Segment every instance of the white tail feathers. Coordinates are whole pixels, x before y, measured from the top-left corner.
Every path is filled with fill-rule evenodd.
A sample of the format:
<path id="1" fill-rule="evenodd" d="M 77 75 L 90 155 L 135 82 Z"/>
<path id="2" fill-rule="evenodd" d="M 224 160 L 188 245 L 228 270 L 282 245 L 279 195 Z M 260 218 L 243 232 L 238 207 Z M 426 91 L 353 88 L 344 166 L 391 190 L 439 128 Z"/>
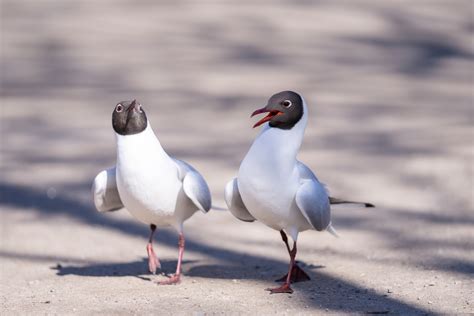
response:
<path id="1" fill-rule="evenodd" d="M 340 237 L 336 230 L 335 229 L 332 225 L 331 222 L 326 229 L 326 231 L 327 231 L 332 235 L 337 238 L 339 238 Z"/>

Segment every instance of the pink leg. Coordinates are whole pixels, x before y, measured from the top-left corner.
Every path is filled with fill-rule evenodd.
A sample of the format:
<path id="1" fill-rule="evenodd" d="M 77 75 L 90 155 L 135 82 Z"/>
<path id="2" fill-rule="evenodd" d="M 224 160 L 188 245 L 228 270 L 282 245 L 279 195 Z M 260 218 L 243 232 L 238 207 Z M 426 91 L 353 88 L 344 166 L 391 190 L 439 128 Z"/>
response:
<path id="1" fill-rule="evenodd" d="M 149 271 L 153 274 L 157 273 L 156 272 L 157 268 L 161 268 L 161 265 L 155 253 L 152 245 L 154 233 L 156 229 L 156 225 L 152 224 L 150 226 L 151 231 L 150 234 L 149 241 L 146 248 L 147 249 L 148 259 L 148 263 Z"/>
<path id="2" fill-rule="evenodd" d="M 267 288 L 266 290 L 270 291 L 270 294 L 283 293 L 293 293 L 293 291 L 290 286 L 292 272 L 295 264 L 295 259 L 297 251 L 296 241 L 295 243 L 294 241 L 293 249 L 290 250 L 290 262 L 289 269 L 286 280 L 283 285 L 277 288 Z M 288 248 L 289 250 L 289 245 Z"/>
<path id="3" fill-rule="evenodd" d="M 169 278 L 168 280 L 159 282 L 158 284 L 163 285 L 167 285 L 176 284 L 180 282 L 181 270 L 182 259 L 183 257 L 185 244 L 185 240 L 184 236 L 181 232 L 179 235 L 179 243 L 178 241 L 179 251 L 178 262 L 177 264 L 176 273 Z"/>
<path id="4" fill-rule="evenodd" d="M 298 265 L 295 261 L 291 274 L 291 283 L 301 282 L 310 280 L 310 278 L 304 270 L 298 266 Z M 282 229 L 280 232 L 282 239 L 285 244 L 287 249 L 290 256 L 291 258 L 291 251 L 289 246 L 287 237 L 284 231 Z M 276 280 L 276 282 L 283 282 L 287 279 L 288 275 L 289 274 L 285 274 L 284 276 Z"/>

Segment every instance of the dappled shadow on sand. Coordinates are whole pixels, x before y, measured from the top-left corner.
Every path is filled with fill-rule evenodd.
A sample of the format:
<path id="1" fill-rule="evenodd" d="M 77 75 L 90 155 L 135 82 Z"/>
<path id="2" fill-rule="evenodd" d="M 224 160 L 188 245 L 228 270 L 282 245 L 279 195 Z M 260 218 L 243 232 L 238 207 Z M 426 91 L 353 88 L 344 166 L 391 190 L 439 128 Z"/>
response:
<path id="1" fill-rule="evenodd" d="M 294 289 L 310 303 L 314 303 L 321 307 L 339 311 L 366 312 L 373 310 L 389 311 L 403 313 L 407 312 L 420 314 L 427 312 L 423 309 L 372 291 L 356 284 L 324 273 L 322 266 L 307 265 L 303 262 L 303 266 L 307 269 L 313 281 L 295 284 Z M 145 226 L 130 222 L 107 218 L 93 211 L 91 206 L 66 197 L 59 197 L 54 200 L 49 200 L 43 193 L 31 188 L 4 183 L 0 184 L 2 213 L 7 206 L 9 210 L 27 210 L 37 213 L 39 217 L 61 215 L 67 215 L 73 219 L 89 225 L 98 225 L 132 235 L 146 236 L 147 230 Z M 262 282 L 262 289 L 271 280 L 276 278 L 286 271 L 288 263 L 263 256 L 239 253 L 232 250 L 209 245 L 191 240 L 187 240 L 187 251 L 195 252 L 222 263 L 214 265 L 200 265 L 195 262 L 186 261 L 183 268 L 185 275 L 207 278 L 249 279 Z M 74 265 L 60 263 L 56 266 L 52 267 L 60 276 L 75 275 L 100 277 L 105 276 L 113 277 L 130 276 L 136 276 L 148 280 L 143 274 L 146 269 L 146 260 L 124 263 L 81 263 Z M 172 247 L 176 247 L 176 235 L 164 229 L 159 235 L 159 243 Z M 46 258 L 18 254 L 18 258 L 25 260 L 44 261 Z M 165 272 L 172 272 L 176 261 L 165 261 L 163 267 Z M 15 258 L 15 254 L 0 253 L 0 256 Z M 73 262 L 74 258 L 61 258 Z M 366 299 L 360 301 L 361 296 Z"/>
<path id="2" fill-rule="evenodd" d="M 312 280 L 307 282 L 294 284 L 295 295 L 303 295 L 308 304 L 314 303 L 320 307 L 335 311 L 374 313 L 392 313 L 428 314 L 426 310 L 391 298 L 386 294 L 381 294 L 358 285 L 327 274 L 321 271 L 322 266 L 305 266 L 305 270 L 309 273 Z M 216 279 L 243 280 L 249 279 L 258 281 L 262 283 L 262 293 L 265 286 L 272 286 L 271 279 L 276 277 L 276 267 L 270 267 L 270 271 L 263 266 L 254 266 L 249 269 L 249 265 L 196 265 L 188 271 L 187 266 L 195 263 L 191 261 L 184 261 L 184 270 L 183 283 L 189 277 L 195 277 Z M 156 282 L 156 277 L 144 273 L 144 268 L 146 264 L 146 259 L 127 263 L 109 263 L 74 266 L 65 265 L 52 267 L 60 276 L 73 275 L 92 277 L 115 277 L 132 276 L 146 281 Z M 173 269 L 177 261 L 163 261 L 163 270 Z M 253 261 L 261 262 L 261 258 L 247 257 L 250 265 Z M 275 261 L 273 265 L 278 267 L 282 263 Z"/>

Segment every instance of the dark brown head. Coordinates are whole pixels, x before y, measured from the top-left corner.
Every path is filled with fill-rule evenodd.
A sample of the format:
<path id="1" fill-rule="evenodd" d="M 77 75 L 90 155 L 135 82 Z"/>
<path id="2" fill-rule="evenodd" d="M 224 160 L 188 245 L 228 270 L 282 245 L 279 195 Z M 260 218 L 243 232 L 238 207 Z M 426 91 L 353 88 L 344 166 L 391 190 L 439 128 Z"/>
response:
<path id="1" fill-rule="evenodd" d="M 119 102 L 116 106 L 112 115 L 112 124 L 115 132 L 121 135 L 130 135 L 137 134 L 145 130 L 148 123 L 147 119 L 146 114 L 141 105 L 135 100 L 131 101 L 125 101 Z"/>
<path id="2" fill-rule="evenodd" d="M 254 125 L 254 128 L 261 125 L 266 122 L 269 122 L 269 127 L 284 129 L 291 129 L 294 125 L 298 123 L 303 116 L 304 109 L 303 100 L 298 93 L 291 91 L 284 91 L 273 95 L 268 101 L 266 106 L 253 112 L 251 116 L 263 113 L 269 113 Z"/>

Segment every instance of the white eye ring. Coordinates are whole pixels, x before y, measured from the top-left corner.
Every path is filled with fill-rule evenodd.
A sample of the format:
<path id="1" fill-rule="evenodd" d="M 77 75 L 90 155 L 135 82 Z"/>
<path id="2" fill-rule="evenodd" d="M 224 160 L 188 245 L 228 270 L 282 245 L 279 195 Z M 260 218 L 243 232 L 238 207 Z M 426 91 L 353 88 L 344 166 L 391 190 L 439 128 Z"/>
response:
<path id="1" fill-rule="evenodd" d="M 285 100 L 281 103 L 283 107 L 288 108 L 292 106 L 292 102 L 289 100 Z"/>
<path id="2" fill-rule="evenodd" d="M 119 103 L 116 107 L 116 112 L 122 112 L 123 110 L 123 106 L 120 104 Z"/>

